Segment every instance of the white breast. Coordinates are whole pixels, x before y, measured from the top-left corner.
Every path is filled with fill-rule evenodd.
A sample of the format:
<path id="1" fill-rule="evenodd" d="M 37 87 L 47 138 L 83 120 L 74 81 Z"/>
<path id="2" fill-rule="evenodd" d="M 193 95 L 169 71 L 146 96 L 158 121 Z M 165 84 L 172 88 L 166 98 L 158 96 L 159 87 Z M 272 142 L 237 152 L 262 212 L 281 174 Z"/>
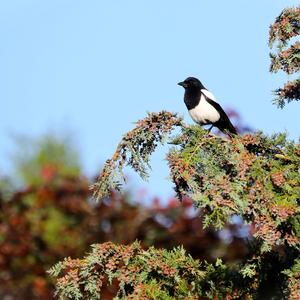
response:
<path id="1" fill-rule="evenodd" d="M 209 124 L 217 122 L 219 120 L 220 116 L 218 112 L 213 106 L 208 103 L 203 95 L 201 95 L 200 101 L 198 105 L 194 108 L 188 111 L 191 117 L 195 122 L 200 124 L 201 125 Z"/>

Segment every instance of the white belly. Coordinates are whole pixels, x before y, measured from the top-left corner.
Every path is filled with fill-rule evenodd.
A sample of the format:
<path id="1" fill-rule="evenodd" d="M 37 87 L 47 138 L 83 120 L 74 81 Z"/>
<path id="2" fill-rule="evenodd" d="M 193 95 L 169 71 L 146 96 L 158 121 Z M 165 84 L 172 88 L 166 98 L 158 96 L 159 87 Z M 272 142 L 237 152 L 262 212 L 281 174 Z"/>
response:
<path id="1" fill-rule="evenodd" d="M 211 105 L 207 102 L 203 96 L 201 96 L 201 99 L 198 105 L 194 108 L 188 111 L 191 117 L 195 122 L 200 124 L 201 125 L 214 123 L 218 121 L 220 117 L 220 116 L 217 110 Z"/>

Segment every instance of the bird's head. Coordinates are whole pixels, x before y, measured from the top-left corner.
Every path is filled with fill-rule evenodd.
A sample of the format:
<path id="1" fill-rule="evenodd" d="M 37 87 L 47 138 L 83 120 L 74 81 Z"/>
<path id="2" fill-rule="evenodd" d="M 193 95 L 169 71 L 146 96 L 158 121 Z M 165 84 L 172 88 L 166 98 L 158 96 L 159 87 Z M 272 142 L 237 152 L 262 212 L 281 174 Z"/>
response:
<path id="1" fill-rule="evenodd" d="M 200 81 L 197 78 L 193 77 L 188 77 L 188 78 L 183 81 L 184 82 L 180 82 L 177 84 L 188 90 L 200 90 L 204 88 L 204 87 Z"/>

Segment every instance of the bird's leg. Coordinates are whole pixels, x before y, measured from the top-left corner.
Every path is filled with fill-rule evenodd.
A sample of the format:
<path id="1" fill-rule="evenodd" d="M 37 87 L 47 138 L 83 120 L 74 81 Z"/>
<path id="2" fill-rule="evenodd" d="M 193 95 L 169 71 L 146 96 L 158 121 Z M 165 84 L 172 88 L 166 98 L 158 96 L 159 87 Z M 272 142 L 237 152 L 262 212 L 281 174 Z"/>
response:
<path id="1" fill-rule="evenodd" d="M 214 126 L 215 125 L 210 125 L 212 126 L 208 129 L 206 134 L 204 135 L 208 137 L 210 134 L 210 132 Z"/>
<path id="2" fill-rule="evenodd" d="M 215 125 L 210 125 L 212 126 L 208 129 L 208 133 L 210 133 L 210 132 L 214 126 Z"/>

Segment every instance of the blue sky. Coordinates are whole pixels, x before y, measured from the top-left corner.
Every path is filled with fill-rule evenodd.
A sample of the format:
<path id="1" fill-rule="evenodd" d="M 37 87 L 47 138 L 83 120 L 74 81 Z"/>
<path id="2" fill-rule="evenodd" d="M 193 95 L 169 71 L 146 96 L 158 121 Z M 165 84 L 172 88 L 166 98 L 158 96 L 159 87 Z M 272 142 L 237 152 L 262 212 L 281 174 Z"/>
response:
<path id="1" fill-rule="evenodd" d="M 297 5 L 299 1 L 260 1 L 230 0 L 226 1 L 132 0 L 123 1 L 29 0 L 11 0 L 0 2 L 0 96 L 1 110 L 0 135 L 0 167 L 3 174 L 10 170 L 9 156 L 14 146 L 11 136 L 18 133 L 36 137 L 49 131 L 65 133 L 71 131 L 80 151 L 85 171 L 92 175 L 98 171 L 103 161 L 111 155 L 122 135 L 133 127 L 133 122 L 144 117 L 147 111 L 159 111 L 163 109 L 181 113 L 191 123 L 182 99 L 184 90 L 175 84 L 191 75 L 198 77 L 216 96 L 224 107 L 233 107 L 241 114 L 245 122 L 268 133 L 287 131 L 294 140 L 299 136 L 299 104 L 293 102 L 281 111 L 271 104 L 272 90 L 282 85 L 287 78 L 284 74 L 269 74 L 269 62 L 268 35 L 269 26 L 284 7 Z M 168 172 L 164 160 L 165 151 L 160 151 L 153 157 L 153 172 L 149 184 L 143 184 L 154 195 L 171 196 L 171 186 L 166 179 Z"/>

